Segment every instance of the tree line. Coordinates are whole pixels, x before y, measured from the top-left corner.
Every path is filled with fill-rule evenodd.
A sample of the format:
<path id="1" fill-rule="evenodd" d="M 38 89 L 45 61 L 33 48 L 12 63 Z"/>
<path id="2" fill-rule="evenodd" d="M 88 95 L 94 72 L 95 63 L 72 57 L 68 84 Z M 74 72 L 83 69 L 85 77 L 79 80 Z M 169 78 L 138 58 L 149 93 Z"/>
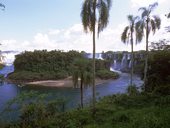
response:
<path id="1" fill-rule="evenodd" d="M 16 55 L 16 60 L 15 58 L 14 65 L 15 71 L 7 76 L 10 80 L 23 81 L 29 81 L 42 80 L 57 79 L 61 79 L 65 78 L 74 74 L 75 66 L 75 64 L 77 64 L 80 62 L 76 60 L 82 60 L 85 62 L 87 61 L 88 63 L 83 63 L 89 68 L 93 67 L 92 66 L 92 59 L 89 59 L 85 57 L 85 53 L 83 52 L 78 52 L 73 50 L 66 52 L 59 50 L 48 51 L 46 50 L 35 50 L 34 52 L 28 51 L 26 51 L 20 54 Z M 95 63 L 96 68 L 96 72 L 100 71 L 100 73 L 98 73 L 98 77 L 105 78 L 101 76 L 102 71 L 100 70 L 104 70 L 109 71 L 110 67 L 110 62 L 106 60 L 96 60 L 96 65 Z"/>

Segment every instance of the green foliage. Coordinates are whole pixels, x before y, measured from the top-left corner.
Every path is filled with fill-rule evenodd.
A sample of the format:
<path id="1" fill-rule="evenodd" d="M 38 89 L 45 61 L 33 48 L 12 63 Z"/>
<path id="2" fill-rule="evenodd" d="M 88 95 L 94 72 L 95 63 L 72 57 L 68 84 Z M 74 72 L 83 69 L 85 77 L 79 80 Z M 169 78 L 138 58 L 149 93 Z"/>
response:
<path id="1" fill-rule="evenodd" d="M 0 63 L 0 70 L 4 67 L 4 66 L 5 65 Z"/>
<path id="2" fill-rule="evenodd" d="M 103 53 L 105 52 L 102 53 L 102 58 L 110 62 L 110 63 L 114 63 L 113 62 L 115 59 L 119 61 L 120 63 L 123 57 L 123 52 L 119 52 L 107 51 L 108 52 Z M 116 54 L 116 58 L 115 56 Z"/>
<path id="3" fill-rule="evenodd" d="M 83 59 L 86 61 L 90 61 L 86 65 L 90 70 L 92 66 L 92 61 L 90 58 L 89 60 L 84 58 L 84 54 L 83 52 L 81 53 L 74 51 L 65 52 L 61 51 L 53 51 L 47 52 L 46 50 L 40 51 L 35 50 L 34 52 L 27 52 L 27 51 L 16 56 L 16 58 L 14 62 L 15 71 L 12 73 L 8 75 L 8 78 L 14 82 L 34 81 L 37 80 L 49 80 L 49 79 L 53 80 L 58 79 L 62 79 L 72 75 L 73 69 L 73 64 L 75 60 Z M 108 69 L 108 71 L 110 67 L 110 63 L 108 61 L 104 60 L 96 60 L 96 70 L 104 69 Z"/>
<path id="4" fill-rule="evenodd" d="M 1 114 L 1 116 L 5 115 L 12 112 L 15 112 L 15 115 L 18 111 L 20 113 L 19 118 L 19 126 L 17 122 L 14 126 L 12 124 L 11 127 L 15 127 L 15 125 L 19 127 L 26 127 L 30 128 L 35 127 L 40 127 L 46 125 L 46 120 L 65 111 L 65 99 L 62 99 L 54 98 L 53 95 L 46 93 L 48 94 L 39 94 L 38 92 L 34 91 L 30 91 L 28 92 L 24 92 L 19 95 L 15 98 L 9 101 L 6 106 L 4 110 Z M 4 125 L 10 122 L 11 120 L 9 119 Z M 13 118 L 12 121 L 14 120 Z M 1 127 L 1 122 L 0 125 Z"/>
<path id="5" fill-rule="evenodd" d="M 47 80 L 51 79 L 49 80 L 61 79 L 65 78 L 69 75 L 68 74 L 66 71 L 54 72 L 48 72 L 50 71 L 43 72 L 39 72 L 23 71 L 19 71 L 17 72 L 12 73 L 7 77 L 10 79 L 14 82 L 16 81 L 17 82 L 31 81 L 38 80 Z"/>
<path id="6" fill-rule="evenodd" d="M 102 60 L 98 59 L 100 60 L 95 60 L 95 69 L 96 71 L 104 69 L 106 70 L 110 70 L 110 62 L 107 60 Z M 92 61 L 92 60 L 91 59 L 91 61 Z M 91 64 L 92 64 L 92 63 L 91 62 Z"/>
<path id="7" fill-rule="evenodd" d="M 88 65 L 91 65 L 91 61 L 87 59 L 83 58 L 78 58 L 80 59 L 75 59 L 72 65 L 72 74 L 74 86 L 77 86 L 75 87 L 80 86 L 78 87 L 82 86 L 85 86 L 92 83 L 92 70 L 90 66 Z M 79 82 L 79 77 L 80 79 L 80 84 L 79 84 L 78 80 Z"/>
<path id="8" fill-rule="evenodd" d="M 3 81 L 5 79 L 4 76 L 5 75 L 0 74 L 0 81 Z"/>
<path id="9" fill-rule="evenodd" d="M 69 70 L 69 67 L 73 60 L 77 57 L 82 57 L 83 55 L 81 53 L 74 51 L 65 52 L 61 51 L 51 51 L 49 52 L 45 50 L 40 51 L 36 50 L 33 52 L 27 52 L 27 51 L 21 54 L 17 55 L 15 60 L 14 62 L 15 70 L 18 71 L 23 71 L 23 70 L 35 72 L 49 71 L 53 71 L 55 72 L 63 70 Z"/>
<path id="10" fill-rule="evenodd" d="M 45 50 L 40 51 L 36 50 L 34 52 L 30 52 L 26 51 L 25 52 L 18 55 L 16 55 L 16 58 L 14 62 L 15 72 L 9 75 L 9 78 L 13 80 L 26 80 L 30 81 L 34 80 L 55 79 L 59 79 L 64 78 L 71 74 L 71 65 L 75 58 L 83 58 L 83 54 L 80 53 L 76 51 L 62 52 L 64 51 L 51 51 L 49 52 Z"/>
<path id="11" fill-rule="evenodd" d="M 91 108 L 77 109 L 63 113 L 58 113 L 58 111 L 55 112 L 55 107 L 47 108 L 46 104 L 32 104 L 32 103 L 28 105 L 22 109 L 23 111 L 20 120 L 9 125 L 6 127 L 13 128 L 28 128 L 37 127 L 42 128 L 46 127 L 51 128 L 105 128 L 103 127 L 110 128 L 170 128 L 170 123 L 169 125 L 170 119 L 169 115 L 170 113 L 170 96 L 162 96 L 142 93 L 134 97 L 129 95 L 123 94 L 119 94 L 105 97 L 99 101 L 96 105 L 96 114 L 93 116 Z M 46 112 L 50 110 L 54 114 L 50 115 Z M 56 106 L 54 105 L 52 102 L 52 106 Z"/>
<path id="12" fill-rule="evenodd" d="M 155 89 L 153 91 L 153 93 L 163 95 L 170 95 L 170 85 L 162 85 L 155 87 Z"/>
<path id="13" fill-rule="evenodd" d="M 101 79 L 115 79 L 119 77 L 118 73 L 113 72 L 105 69 L 101 70 L 99 70 L 95 73 L 97 74 L 95 75 Z"/>
<path id="14" fill-rule="evenodd" d="M 170 45 L 167 43 L 170 42 L 165 39 L 161 40 L 157 41 L 159 42 L 151 42 L 151 43 L 150 47 L 151 51 L 162 50 L 170 50 Z"/>
<path id="15" fill-rule="evenodd" d="M 165 87 L 161 87 L 159 86 L 169 85 L 170 81 L 170 69 L 169 71 L 170 63 L 170 51 L 168 50 L 162 50 L 160 51 L 161 50 L 153 52 L 152 51 L 149 61 L 148 75 L 147 84 L 147 89 L 148 91 L 152 91 L 156 88 L 163 89 Z M 168 89 L 165 93 L 169 91 Z"/>
<path id="16" fill-rule="evenodd" d="M 131 96 L 135 96 L 139 94 L 139 92 L 136 86 L 134 85 L 129 85 L 127 89 L 127 94 Z"/>

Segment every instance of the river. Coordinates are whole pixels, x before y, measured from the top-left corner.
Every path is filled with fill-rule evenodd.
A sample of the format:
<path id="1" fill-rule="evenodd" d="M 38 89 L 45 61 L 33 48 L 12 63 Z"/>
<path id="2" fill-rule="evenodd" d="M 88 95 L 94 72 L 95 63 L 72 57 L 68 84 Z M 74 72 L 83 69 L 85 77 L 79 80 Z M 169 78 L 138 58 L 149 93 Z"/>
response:
<path id="1" fill-rule="evenodd" d="M 27 91 L 27 92 L 32 91 L 36 91 L 40 93 L 40 94 L 44 94 L 49 93 L 56 97 L 60 98 L 61 97 L 67 99 L 67 107 L 71 108 L 76 107 L 77 107 L 80 101 L 80 90 L 76 88 L 59 88 L 53 87 L 31 86 L 27 86 L 19 87 L 18 85 L 14 84 L 6 83 L 6 82 L 0 84 L 0 111 L 2 111 L 4 109 L 5 105 L 8 101 L 12 99 L 18 95 L 22 92 Z M 128 85 L 129 84 L 130 76 L 128 73 L 121 73 L 119 78 L 115 80 L 110 81 L 106 83 L 98 85 L 96 87 L 97 98 L 101 97 L 118 93 L 125 93 Z M 90 87 L 84 89 L 84 100 L 85 102 L 89 102 L 91 100 L 92 96 L 92 88 Z M 12 64 L 11 66 L 7 66 L 3 68 L 0 72 L 0 74 L 2 74 L 6 75 L 14 70 L 14 68 Z M 137 75 L 134 75 L 134 82 L 136 85 L 136 86 L 140 87 L 143 83 Z"/>
<path id="2" fill-rule="evenodd" d="M 37 91 L 41 93 L 52 93 L 56 95 L 57 96 L 68 98 L 73 102 L 76 104 L 79 103 L 80 92 L 79 89 L 73 88 L 62 88 L 38 86 L 27 86 L 19 87 L 18 85 L 7 83 L 0 83 L 0 108 L 2 108 L 6 102 L 13 98 L 19 94 L 23 91 Z M 115 80 L 110 81 L 106 83 L 102 84 L 96 86 L 96 92 L 98 97 L 101 97 L 109 95 L 118 93 L 122 93 L 126 92 L 126 89 L 128 85 L 130 79 L 130 75 L 127 73 L 121 73 L 119 78 Z M 91 87 L 89 87 L 84 89 L 84 93 L 85 101 L 88 101 L 91 97 L 92 94 L 91 89 L 92 91 Z M 14 70 L 13 65 L 11 66 L 7 66 L 3 68 L 0 72 L 0 74 L 4 74 L 6 75 Z M 140 79 L 136 74 L 133 79 L 134 79 L 134 82 L 138 87 L 142 85 L 143 82 Z"/>

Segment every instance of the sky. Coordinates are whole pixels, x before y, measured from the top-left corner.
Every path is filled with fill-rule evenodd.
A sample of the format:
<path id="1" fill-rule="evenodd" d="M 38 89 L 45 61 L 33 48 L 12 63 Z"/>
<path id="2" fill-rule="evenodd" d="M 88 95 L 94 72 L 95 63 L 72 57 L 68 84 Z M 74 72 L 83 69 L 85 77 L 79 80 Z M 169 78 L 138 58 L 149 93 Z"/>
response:
<path id="1" fill-rule="evenodd" d="M 92 52 L 92 33 L 87 33 L 89 34 L 84 33 L 80 15 L 82 4 L 84 0 L 0 0 L 6 7 L 4 12 L 0 10 L 0 44 L 0 50 L 5 51 L 13 50 L 14 51 L 25 51 L 41 50 L 45 49 L 50 50 L 65 50 L 63 51 L 73 50 L 89 52 Z M 96 38 L 96 52 L 109 51 L 130 51 L 130 45 L 126 45 L 121 42 L 120 38 L 123 31 L 124 27 L 128 25 L 127 19 L 127 15 L 131 14 L 136 15 L 140 15 L 140 12 L 138 11 L 139 7 L 144 7 L 155 2 L 159 4 L 153 12 L 153 14 L 159 15 L 162 20 L 161 30 L 157 31 L 155 35 L 150 35 L 149 41 L 155 41 L 166 38 L 166 39 L 170 39 L 170 33 L 165 33 L 165 26 L 170 25 L 170 21 L 165 16 L 170 10 L 170 4 L 169 0 L 112 0 L 112 7 L 110 13 L 109 23 L 107 27 L 100 35 L 99 39 Z M 141 50 L 145 49 L 145 43 L 144 41 L 134 47 L 135 50 Z"/>

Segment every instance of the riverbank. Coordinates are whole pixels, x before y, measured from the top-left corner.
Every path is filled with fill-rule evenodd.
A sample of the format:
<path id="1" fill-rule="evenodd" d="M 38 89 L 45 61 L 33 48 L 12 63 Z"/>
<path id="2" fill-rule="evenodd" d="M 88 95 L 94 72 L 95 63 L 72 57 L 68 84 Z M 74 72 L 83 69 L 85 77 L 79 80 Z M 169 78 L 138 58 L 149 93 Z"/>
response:
<path id="1" fill-rule="evenodd" d="M 163 96 L 151 94 L 147 94 L 143 93 L 142 94 L 138 93 L 137 95 L 118 94 L 105 97 L 96 103 L 95 115 L 93 115 L 92 110 L 89 106 L 83 109 L 73 109 L 75 110 L 65 112 L 61 111 L 55 111 L 57 110 L 52 108 L 56 105 L 56 101 L 49 104 L 53 106 L 48 106 L 46 100 L 45 103 L 35 102 L 27 105 L 23 110 L 21 114 L 20 119 L 16 122 L 6 122 L 0 121 L 0 127 L 3 128 L 9 127 L 10 128 L 24 128 L 42 127 L 73 128 L 170 128 L 170 122 L 170 96 Z"/>
<path id="2" fill-rule="evenodd" d="M 33 85 L 37 86 L 35 85 L 39 86 L 54 87 L 74 87 L 74 85 L 71 77 L 69 77 L 64 79 L 58 80 L 45 80 L 39 81 L 29 82 L 23 83 L 26 85 Z M 98 85 L 106 83 L 110 81 L 111 79 L 104 80 L 102 79 L 96 78 L 96 85 Z"/>

